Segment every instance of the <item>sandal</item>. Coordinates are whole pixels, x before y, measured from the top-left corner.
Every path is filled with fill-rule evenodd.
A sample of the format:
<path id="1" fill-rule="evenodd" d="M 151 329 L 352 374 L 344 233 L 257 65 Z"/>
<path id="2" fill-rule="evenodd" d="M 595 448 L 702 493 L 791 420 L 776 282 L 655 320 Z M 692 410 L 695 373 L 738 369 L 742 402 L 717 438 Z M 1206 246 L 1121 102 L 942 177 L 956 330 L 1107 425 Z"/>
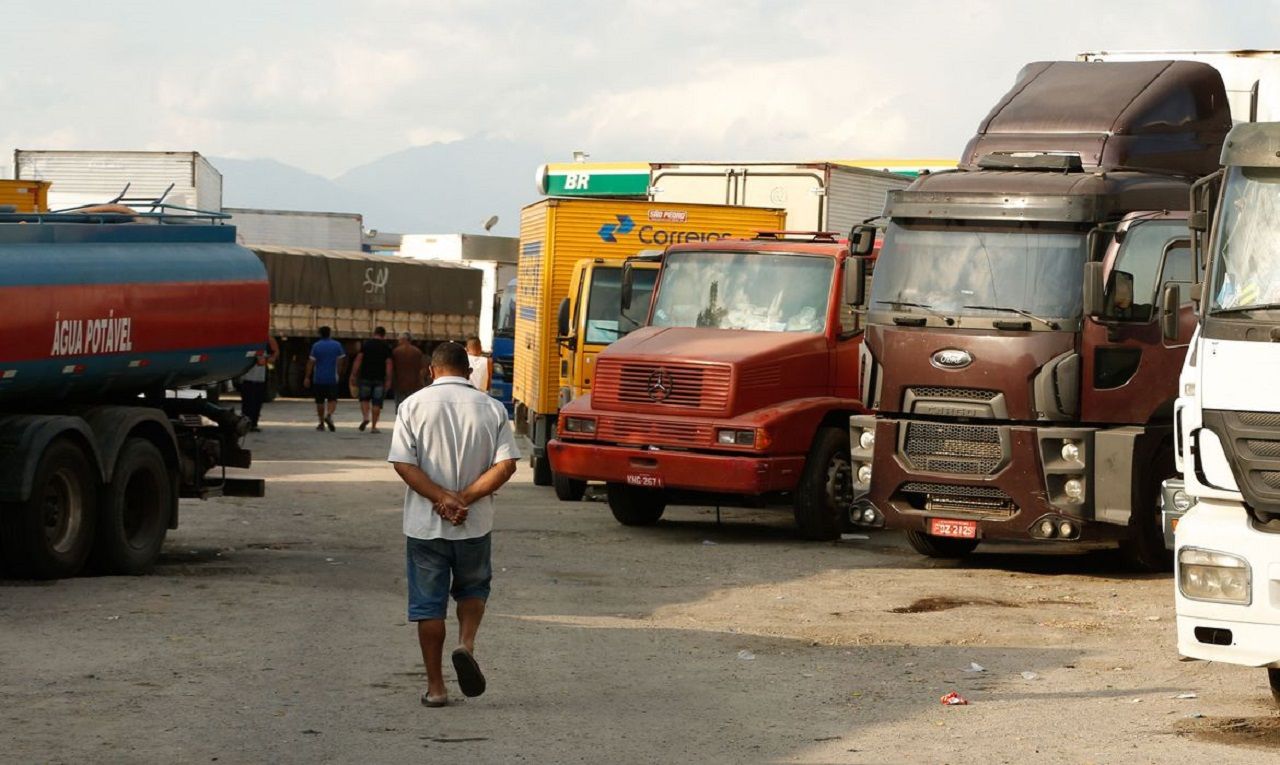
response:
<path id="1" fill-rule="evenodd" d="M 452 660 L 460 689 L 466 697 L 475 697 L 484 693 L 486 688 L 486 680 L 474 656 L 465 647 L 459 647 L 452 652 Z"/>
<path id="2" fill-rule="evenodd" d="M 438 708 L 447 706 L 449 702 L 447 695 L 442 697 L 435 698 L 429 697 L 429 691 L 424 690 L 420 696 L 420 700 L 423 706 L 430 708 Z"/>

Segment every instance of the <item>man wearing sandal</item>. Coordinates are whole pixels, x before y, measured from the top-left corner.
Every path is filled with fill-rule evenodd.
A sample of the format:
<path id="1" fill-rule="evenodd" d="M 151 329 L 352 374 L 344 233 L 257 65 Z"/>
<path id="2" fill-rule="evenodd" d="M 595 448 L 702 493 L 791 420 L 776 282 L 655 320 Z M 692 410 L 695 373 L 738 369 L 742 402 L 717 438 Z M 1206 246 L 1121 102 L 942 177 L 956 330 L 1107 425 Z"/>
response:
<path id="1" fill-rule="evenodd" d="M 431 708 L 449 704 L 442 671 L 442 656 L 446 633 L 445 619 L 449 595 L 454 596 L 460 643 L 451 656 L 460 690 L 468 698 L 484 693 L 486 682 L 475 656 L 475 640 L 489 594 L 492 569 L 490 555 L 494 508 L 493 494 L 513 476 L 519 454 L 505 409 L 497 400 L 475 389 L 468 380 L 469 366 L 466 349 L 450 341 L 437 346 L 430 359 L 434 382 L 399 405 L 388 459 L 407 486 L 404 504 L 404 529 L 407 547 L 408 619 L 415 622 L 428 680 L 420 702 Z"/>

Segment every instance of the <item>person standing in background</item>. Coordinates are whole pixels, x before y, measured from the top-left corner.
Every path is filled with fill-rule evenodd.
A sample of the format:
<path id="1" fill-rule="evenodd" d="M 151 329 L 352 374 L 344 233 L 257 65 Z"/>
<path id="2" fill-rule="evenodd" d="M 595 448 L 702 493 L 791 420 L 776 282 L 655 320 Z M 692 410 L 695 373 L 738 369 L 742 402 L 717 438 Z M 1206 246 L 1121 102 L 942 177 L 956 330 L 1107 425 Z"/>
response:
<path id="1" fill-rule="evenodd" d="M 319 424 L 316 429 L 322 431 L 327 427 L 331 432 L 336 430 L 332 417 L 336 410 L 338 395 L 338 382 L 340 378 L 340 368 L 346 356 L 343 346 L 337 341 L 331 338 L 331 330 L 327 325 L 319 328 L 320 339 L 313 344 L 306 367 L 303 384 L 305 388 L 313 388 Z"/>
<path id="2" fill-rule="evenodd" d="M 358 429 L 363 432 L 369 425 L 372 433 L 379 433 L 378 424 L 387 389 L 390 387 L 393 366 L 391 349 L 386 340 L 386 329 L 378 325 L 375 329 L 373 338 L 364 342 L 352 368 L 349 384 L 354 390 L 359 400 L 363 419 Z"/>
<path id="3" fill-rule="evenodd" d="M 398 406 L 414 393 L 424 387 L 428 371 L 426 367 L 424 353 L 412 343 L 410 332 L 400 332 L 396 347 L 392 350 L 394 392 Z"/>
<path id="4" fill-rule="evenodd" d="M 242 414 L 250 420 L 250 432 L 260 432 L 259 422 L 262 406 L 266 398 L 267 376 L 269 367 L 274 364 L 279 354 L 279 347 L 274 337 L 268 335 L 268 342 L 264 348 L 265 354 L 256 355 L 254 366 L 241 377 L 241 387 Z"/>
<path id="5" fill-rule="evenodd" d="M 488 393 L 491 387 L 492 371 L 491 361 L 484 353 L 479 338 L 475 336 L 469 336 L 466 342 L 466 350 L 470 364 L 470 372 L 469 379 L 472 385 L 481 392 Z"/>

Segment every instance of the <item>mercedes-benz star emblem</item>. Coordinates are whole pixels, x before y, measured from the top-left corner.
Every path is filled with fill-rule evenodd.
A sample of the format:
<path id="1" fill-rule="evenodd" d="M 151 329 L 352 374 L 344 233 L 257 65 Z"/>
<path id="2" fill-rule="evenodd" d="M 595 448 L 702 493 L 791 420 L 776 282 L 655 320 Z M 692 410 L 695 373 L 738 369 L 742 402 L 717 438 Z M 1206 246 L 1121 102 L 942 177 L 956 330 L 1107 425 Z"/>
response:
<path id="1" fill-rule="evenodd" d="M 671 374 L 666 369 L 659 369 L 652 372 L 647 381 L 646 388 L 649 398 L 657 403 L 668 398 L 672 392 L 674 386 L 674 382 Z"/>

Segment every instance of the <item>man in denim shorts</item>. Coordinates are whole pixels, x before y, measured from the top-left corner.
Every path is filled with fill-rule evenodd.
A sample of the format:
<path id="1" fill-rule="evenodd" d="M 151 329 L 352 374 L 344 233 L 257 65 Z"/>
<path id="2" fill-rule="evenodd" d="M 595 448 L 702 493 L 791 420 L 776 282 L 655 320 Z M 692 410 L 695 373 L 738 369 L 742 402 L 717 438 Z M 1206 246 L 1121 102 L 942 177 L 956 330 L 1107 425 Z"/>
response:
<path id="1" fill-rule="evenodd" d="M 429 683 L 421 698 L 423 705 L 436 708 L 448 704 L 442 669 L 446 608 L 451 593 L 456 603 L 460 645 L 451 655 L 461 693 L 469 697 L 483 694 L 486 682 L 475 656 L 475 639 L 490 591 L 491 567 L 490 557 L 494 507 L 492 495 L 513 476 L 519 456 L 505 409 L 497 400 L 475 389 L 468 380 L 469 364 L 464 347 L 452 342 L 437 346 L 430 359 L 435 381 L 399 405 L 388 459 L 407 486 L 404 504 L 404 531 L 407 543 L 408 619 L 417 623 L 417 632 Z"/>

